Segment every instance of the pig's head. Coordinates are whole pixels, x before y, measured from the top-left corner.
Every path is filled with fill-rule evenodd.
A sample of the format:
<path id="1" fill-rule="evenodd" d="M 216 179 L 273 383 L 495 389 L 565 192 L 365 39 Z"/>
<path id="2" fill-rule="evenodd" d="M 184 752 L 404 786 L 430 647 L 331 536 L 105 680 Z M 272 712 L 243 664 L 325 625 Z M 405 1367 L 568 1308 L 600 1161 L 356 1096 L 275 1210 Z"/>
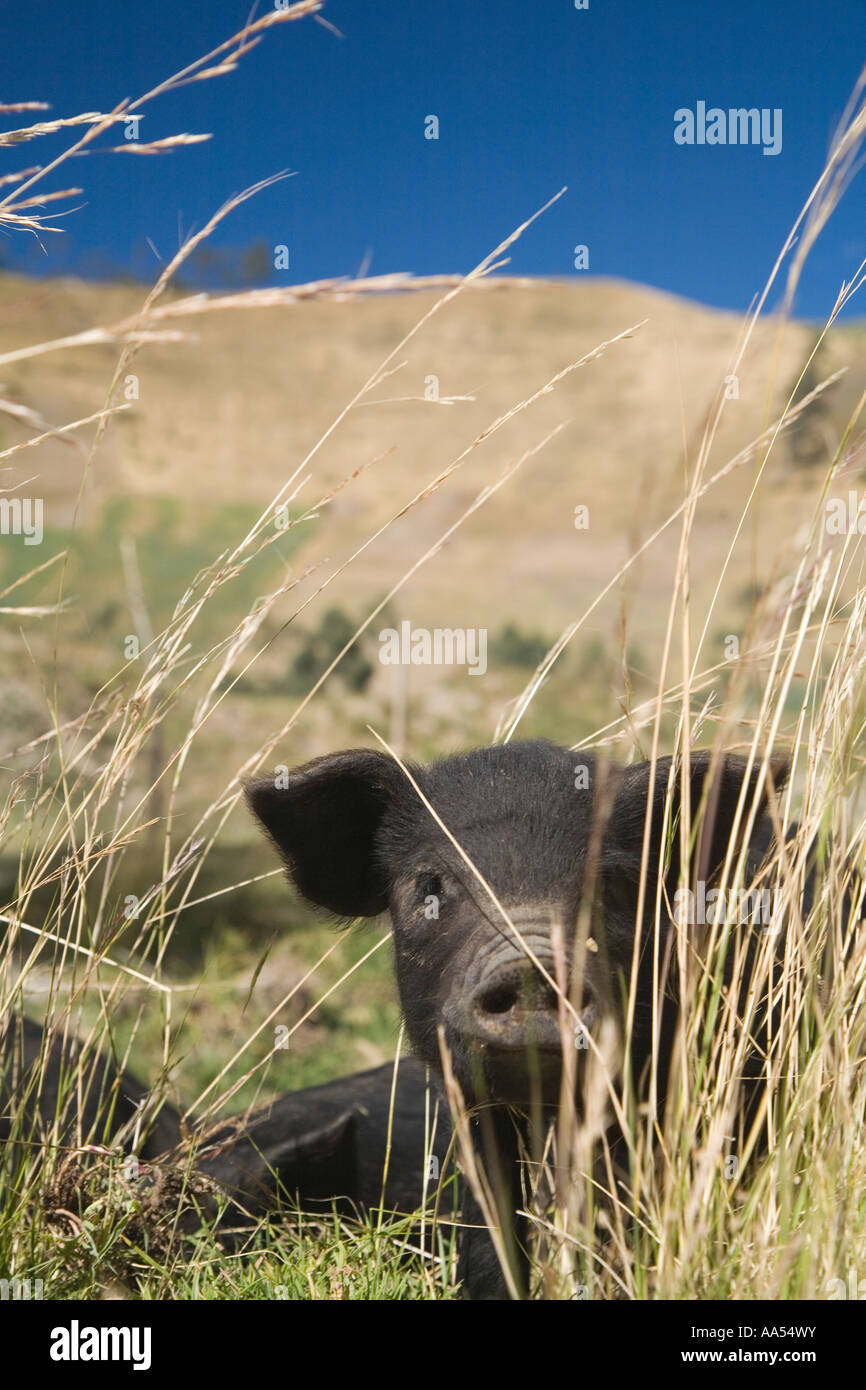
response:
<path id="1" fill-rule="evenodd" d="M 439 1027 L 443 1029 L 457 1078 L 469 1100 L 521 1104 L 539 1092 L 552 1100 L 558 1089 L 567 1030 L 554 982 L 564 980 L 580 1023 L 571 1015 L 571 1046 L 580 1029 L 592 1031 L 604 1013 L 617 1013 L 632 968 L 650 764 L 601 771 L 593 758 L 539 740 L 481 749 L 409 771 L 421 794 L 391 757 L 360 749 L 322 757 L 281 779 L 260 779 L 247 788 L 248 803 L 282 854 L 302 896 L 343 919 L 391 913 L 398 983 L 406 1025 L 416 1053 L 435 1068 L 440 1068 Z M 704 830 L 695 858 L 706 879 L 724 860 L 745 774 L 745 760 L 727 754 L 711 769 L 710 753 L 692 754 L 690 794 L 693 817 L 704 796 Z M 640 974 L 632 1045 L 648 1046 L 652 1008 L 652 927 L 660 862 L 674 883 L 678 874 L 677 834 L 662 837 L 669 759 L 657 762 L 646 876 L 645 921 L 637 951 Z M 568 986 L 580 911 L 584 902 L 591 913 L 591 936 L 577 990 Z"/>

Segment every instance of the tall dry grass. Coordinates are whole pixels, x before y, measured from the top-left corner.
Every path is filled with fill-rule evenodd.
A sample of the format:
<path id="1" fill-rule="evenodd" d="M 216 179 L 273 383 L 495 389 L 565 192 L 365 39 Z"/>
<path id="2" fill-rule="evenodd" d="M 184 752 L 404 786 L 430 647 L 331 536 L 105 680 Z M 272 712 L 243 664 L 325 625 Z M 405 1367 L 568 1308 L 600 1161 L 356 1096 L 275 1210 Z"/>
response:
<path id="1" fill-rule="evenodd" d="M 590 1038 L 582 1118 L 568 1112 L 528 1168 L 527 1207 L 537 1236 L 536 1287 L 550 1297 L 791 1298 L 826 1295 L 851 1275 L 866 1278 L 866 1154 L 864 1150 L 864 939 L 858 928 L 864 855 L 863 728 L 866 700 L 861 532 L 830 538 L 823 523 L 828 490 L 846 471 L 862 402 L 804 505 L 802 530 L 776 558 L 774 582 L 758 602 L 739 657 L 719 668 L 704 657 L 713 607 L 695 613 L 689 591 L 689 558 L 716 484 L 734 469 L 748 470 L 752 490 L 730 545 L 750 521 L 773 449 L 809 400 L 788 406 L 744 452 L 721 460 L 714 445 L 726 401 L 722 382 L 695 459 L 685 460 L 682 502 L 568 627 L 500 724 L 495 737 L 509 740 L 571 639 L 637 560 L 679 532 L 677 570 L 654 699 L 629 706 L 585 743 L 624 760 L 671 751 L 680 756 L 684 814 L 677 825 L 686 882 L 701 808 L 687 805 L 689 757 L 697 741 L 744 750 L 766 778 L 774 755 L 784 751 L 793 772 L 775 807 L 780 824 L 800 826 L 765 871 L 782 891 L 781 933 L 763 936 L 754 961 L 733 921 L 718 921 L 698 946 L 686 930 L 675 935 L 675 968 L 684 1000 L 676 1044 L 676 1082 L 666 1107 L 638 1103 L 623 1058 L 629 1039 Z M 235 579 L 282 534 L 326 515 L 335 490 L 315 495 L 315 457 L 353 411 L 400 368 L 402 351 L 455 297 L 491 281 L 525 222 L 469 275 L 416 281 L 404 276 L 165 300 L 164 292 L 189 255 L 240 202 L 267 187 L 267 180 L 226 203 L 165 267 L 134 318 L 5 354 L 0 365 L 94 341 L 116 345 L 119 354 L 102 402 L 84 419 L 44 429 L 0 454 L 3 465 L 27 470 L 27 450 L 52 434 L 90 431 L 78 500 L 119 404 L 117 391 L 136 354 L 155 342 L 180 342 L 197 315 L 324 297 L 441 288 L 441 297 L 362 385 L 248 529 L 180 594 L 172 617 L 72 720 L 63 717 L 57 667 L 35 673 L 48 725 L 3 799 L 0 827 L 21 855 L 17 890 L 3 908 L 0 1019 L 16 1012 L 35 972 L 47 978 L 46 1014 L 52 1026 L 118 1052 L 112 1020 L 121 1000 L 134 998 L 137 1019 L 160 1021 L 163 1093 L 182 1045 L 186 998 L 166 972 L 166 955 L 185 913 L 201 902 L 200 879 L 250 774 L 270 760 L 321 693 L 328 670 L 285 719 L 222 773 L 191 826 L 176 814 L 180 789 L 214 712 L 277 636 L 264 637 L 265 620 L 279 615 L 277 637 L 408 510 L 448 484 L 468 458 L 571 373 L 640 327 L 634 324 L 525 394 L 394 508 L 393 517 L 296 602 L 301 575 L 289 574 L 215 644 L 201 641 L 201 614 L 216 612 Z M 314 15 L 318 4 L 302 1 L 256 21 L 196 64 L 112 113 L 39 123 L 0 137 L 0 146 L 83 124 L 85 132 L 45 168 L 23 171 L 0 204 L 0 221 L 13 232 L 51 227 L 40 207 L 79 190 L 40 191 L 67 159 L 84 153 L 124 117 L 192 80 L 223 80 L 271 26 Z M 729 370 L 736 373 L 770 292 L 787 263 L 786 310 L 791 308 L 805 253 L 843 194 L 866 124 L 861 81 L 819 180 L 732 352 Z M 53 1168 L 25 1163 L 10 1186 L 0 1242 L 9 1271 L 43 1269 L 51 1278 L 69 1257 L 40 1219 L 38 1202 Z M 435 1295 L 453 1288 L 453 1253 L 442 1245 L 409 1283 L 382 1251 L 403 1251 L 411 1235 L 379 1222 L 371 1242 L 338 1226 L 311 1241 L 355 1244 L 351 1258 L 372 1260 L 390 1297 Z M 775 1030 L 763 1063 L 765 1102 L 749 1132 L 738 1131 L 739 1080 L 766 992 L 777 1005 Z M 299 992 L 295 982 L 187 1108 L 191 1129 L 228 1105 L 239 1083 L 226 1080 Z M 358 628 L 354 642 L 404 584 L 435 557 L 461 526 L 551 438 L 542 434 L 534 450 L 513 461 L 424 552 Z M 130 1215 L 109 1154 L 111 1176 L 85 1287 L 96 1290 Z M 161 872 L 131 917 L 116 907 L 125 864 L 150 832 L 159 835 Z M 65 646 L 66 560 L 60 553 L 0 597 L 8 618 L 33 616 L 26 583 L 51 567 L 58 585 L 51 615 L 58 652 Z M 498 1220 L 488 1181 L 472 1156 L 459 1094 L 449 1085 L 467 1175 L 496 1230 Z M 149 1256 L 134 1266 L 141 1281 L 189 1279 L 189 1261 Z M 626 1178 L 603 1150 L 612 1113 L 629 1136 Z M 159 748 L 158 731 L 177 708 L 189 709 L 186 734 L 170 752 Z M 580 980 L 559 981 L 568 1058 Z M 660 984 L 670 906 L 659 892 L 654 903 Z M 813 905 L 801 911 L 807 860 L 816 842 L 820 849 Z M 178 158 L 196 137 L 182 134 L 150 147 L 153 154 Z M 745 859 L 730 852 L 724 885 L 747 888 Z M 861 266 L 828 317 L 825 333 L 862 283 Z M 724 965 L 753 982 L 744 999 L 725 983 Z M 34 898 L 50 886 L 53 906 L 48 916 L 33 913 Z M 743 798 L 738 828 L 748 831 L 756 812 Z M 227 1274 L 236 1297 L 249 1295 L 244 1275 Z M 208 1245 L 200 1269 L 211 1271 L 222 1257 Z M 135 1062 L 135 1027 L 119 1063 Z M 634 1016 L 635 976 L 626 998 L 626 1019 Z M 803 680 L 806 697 L 793 709 L 790 694 Z M 351 966 L 329 991 L 338 998 Z M 268 1064 L 246 1065 L 243 1082 Z"/>

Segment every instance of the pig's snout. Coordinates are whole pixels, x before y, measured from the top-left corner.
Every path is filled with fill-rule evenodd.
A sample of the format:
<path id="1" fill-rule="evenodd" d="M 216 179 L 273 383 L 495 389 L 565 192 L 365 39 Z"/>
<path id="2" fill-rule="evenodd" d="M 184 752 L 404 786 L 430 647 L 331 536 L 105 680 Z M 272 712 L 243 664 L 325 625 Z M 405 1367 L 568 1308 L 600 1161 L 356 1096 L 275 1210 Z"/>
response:
<path id="1" fill-rule="evenodd" d="M 511 941 L 491 940 L 475 951 L 463 979 L 452 996 L 447 1015 L 470 1049 L 479 1050 L 491 1060 L 504 1054 L 561 1055 L 563 1046 L 578 1029 L 586 1033 L 591 1030 L 599 1014 L 597 994 L 588 979 L 584 978 L 578 1019 L 570 1007 L 563 1008 L 554 982 L 558 973 L 548 930 L 533 930 L 531 925 L 522 924 L 522 946 Z M 566 961 L 566 976 L 571 967 Z"/>
<path id="2" fill-rule="evenodd" d="M 561 1043 L 557 993 L 551 984 L 534 968 L 527 969 L 527 961 L 517 961 L 496 967 L 487 972 L 471 994 L 468 1012 L 468 1022 L 475 1042 L 496 1048 L 537 1049 L 560 1049 Z"/>
<path id="3" fill-rule="evenodd" d="M 511 945 L 494 944 L 479 952 L 445 1012 L 468 1054 L 475 1095 L 519 1106 L 536 1098 L 555 1105 L 561 1081 L 564 1047 L 587 1045 L 576 1037 L 590 1032 L 598 1014 L 596 994 L 588 982 L 584 983 L 578 1023 L 571 1008 L 562 1010 L 555 983 L 555 964 L 547 937 L 529 942 L 535 960 Z"/>

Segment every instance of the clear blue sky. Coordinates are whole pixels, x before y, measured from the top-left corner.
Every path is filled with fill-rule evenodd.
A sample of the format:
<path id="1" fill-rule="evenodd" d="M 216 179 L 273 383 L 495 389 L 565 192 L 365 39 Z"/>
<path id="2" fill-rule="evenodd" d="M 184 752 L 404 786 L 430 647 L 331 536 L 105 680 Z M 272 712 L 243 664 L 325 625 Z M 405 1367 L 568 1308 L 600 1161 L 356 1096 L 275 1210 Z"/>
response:
<path id="1" fill-rule="evenodd" d="M 105 273 L 110 265 L 145 278 L 155 273 L 148 237 L 165 257 L 177 247 L 179 230 L 200 224 L 231 193 L 286 167 L 297 176 L 263 193 L 224 224 L 217 241 L 239 247 L 256 240 L 289 245 L 293 281 L 356 272 L 370 250 L 371 273 L 465 271 L 565 183 L 569 193 L 516 245 L 513 272 L 574 277 L 574 244 L 589 246 L 590 273 L 632 279 L 722 307 L 743 310 L 758 290 L 824 160 L 832 132 L 866 58 L 866 0 L 592 0 L 583 12 L 569 0 L 328 0 L 322 13 L 345 34 L 340 39 L 310 18 L 272 29 L 232 76 L 188 87 L 148 108 L 141 135 L 152 140 L 181 130 L 214 132 L 210 143 L 158 158 L 95 155 L 70 163 L 47 187 L 83 183 L 85 207 L 66 220 L 68 234 L 43 238 L 44 249 L 20 234 L 0 240 L 0 258 L 35 273 Z M 242 26 L 250 1 L 82 0 L 61 7 L 4 0 L 0 12 L 0 101 L 47 99 L 55 116 L 110 108 L 123 96 L 135 97 Z M 866 254 L 866 172 L 856 180 L 813 254 L 796 308 L 802 316 L 825 316 L 840 284 Z M 679 146 L 674 141 L 674 111 L 701 102 L 721 107 L 782 108 L 782 151 L 767 157 L 758 146 Z M 2 149 L 0 175 L 47 157 L 62 146 L 55 138 Z M 424 119 L 439 116 L 439 141 L 424 140 Z M 0 129 L 21 122 L 6 115 Z"/>

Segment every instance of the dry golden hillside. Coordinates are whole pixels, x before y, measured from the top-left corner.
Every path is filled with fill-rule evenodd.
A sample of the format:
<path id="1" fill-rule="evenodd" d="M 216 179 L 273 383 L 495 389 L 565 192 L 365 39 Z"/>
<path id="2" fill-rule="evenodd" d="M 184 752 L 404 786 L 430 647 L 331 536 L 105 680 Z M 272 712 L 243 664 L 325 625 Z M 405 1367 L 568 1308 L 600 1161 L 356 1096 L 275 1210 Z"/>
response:
<path id="1" fill-rule="evenodd" d="M 330 587 L 327 599 L 360 620 L 503 469 L 560 429 L 402 590 L 390 613 L 418 624 L 499 629 L 509 620 L 551 638 L 581 614 L 631 553 L 680 503 L 708 413 L 733 359 L 742 328 L 739 318 L 629 284 L 593 279 L 584 283 L 529 282 L 468 288 L 437 312 L 396 358 L 392 372 L 346 415 L 301 473 L 309 477 L 295 505 L 299 512 L 363 468 L 295 538 L 285 563 L 296 573 L 313 564 L 317 571 L 282 601 L 281 622 L 290 617 L 300 601 L 494 422 L 598 345 L 639 323 L 634 333 L 570 374 L 472 450 L 448 482 L 374 541 Z M 87 480 L 79 522 L 86 544 L 72 559 L 67 592 L 87 607 L 87 566 L 104 549 L 98 588 L 127 604 L 117 531 L 147 532 L 183 586 L 203 559 L 185 559 L 184 543 L 209 537 L 213 516 L 219 516 L 221 544 L 231 544 L 290 477 L 383 360 L 437 300 L 432 292 L 187 316 L 171 323 L 188 334 L 186 341 L 148 344 L 133 359 L 138 400 L 111 423 Z M 77 346 L 22 360 L 20 349 L 118 322 L 138 310 L 142 289 L 69 280 L 36 282 L 5 274 L 0 280 L 0 378 L 5 396 L 59 425 L 102 408 L 119 351 L 115 344 Z M 713 473 L 754 439 L 781 413 L 816 335 L 809 327 L 765 318 L 756 328 L 725 409 L 708 468 Z M 723 633 L 745 622 L 744 593 L 765 580 L 780 544 L 804 523 L 808 471 L 794 466 L 784 439 L 773 451 L 764 482 L 728 569 L 711 629 Z M 610 650 L 631 644 L 637 668 L 651 674 L 667 615 L 679 530 L 674 523 L 589 618 L 585 638 Z M 759 450 L 700 502 L 692 551 L 692 604 L 701 623 L 763 455 Z M 45 525 L 62 538 L 72 519 L 90 431 L 80 431 L 77 445 L 52 440 L 13 458 L 12 483 L 45 496 Z M 501 678 L 494 669 L 483 693 L 461 672 L 412 672 L 410 696 L 434 710 L 440 679 L 459 689 L 464 715 L 482 728 L 522 686 L 526 673 Z M 828 395 L 837 440 L 866 372 L 862 330 L 849 329 L 833 334 L 819 357 L 822 375 L 848 365 L 847 378 Z M 91 686 L 100 684 L 99 609 L 80 634 L 91 645 Z M 278 635 L 268 657 L 276 674 L 291 657 L 298 624 Z M 33 433 L 32 425 L 3 416 L 0 428 L 6 446 Z M 459 706 L 449 719 L 450 742 L 461 742 Z M 371 689 L 385 707 L 390 697 L 379 671 Z M 588 529 L 575 529 L 574 508 L 588 507 Z M 7 630 L 3 645 L 14 661 L 20 638 Z M 121 522 L 105 506 L 125 498 Z M 105 654 L 105 677 L 117 665 L 115 650 Z M 75 604 L 63 621 L 76 633 Z M 47 626 L 29 624 L 36 645 Z M 171 526 L 160 521 L 162 505 L 170 506 Z M 311 738 L 329 744 L 327 726 Z"/>

